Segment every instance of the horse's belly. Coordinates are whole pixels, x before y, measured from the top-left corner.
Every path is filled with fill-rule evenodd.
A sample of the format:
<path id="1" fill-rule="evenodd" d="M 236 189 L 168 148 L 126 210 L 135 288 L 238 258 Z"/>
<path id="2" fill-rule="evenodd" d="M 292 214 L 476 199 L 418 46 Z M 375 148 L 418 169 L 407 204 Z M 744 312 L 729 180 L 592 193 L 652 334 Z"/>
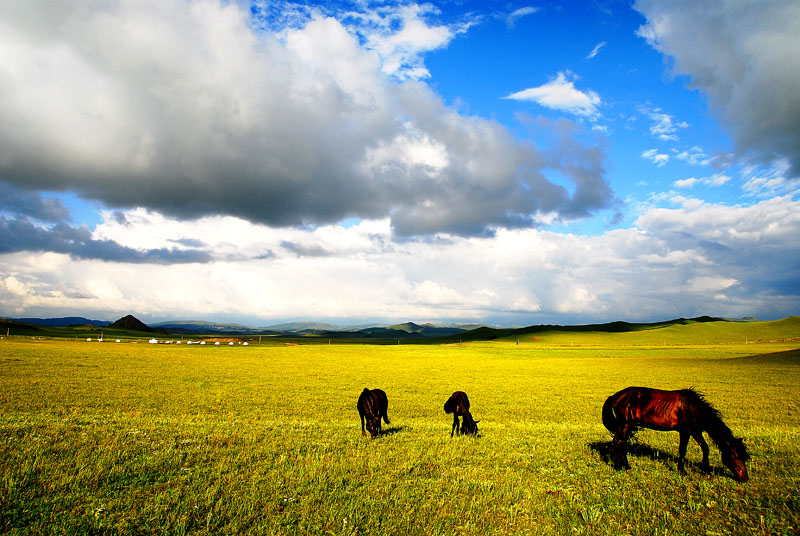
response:
<path id="1" fill-rule="evenodd" d="M 672 413 L 673 414 L 664 415 L 646 414 L 642 416 L 642 426 L 659 431 L 671 431 L 678 428 L 679 424 L 676 414 Z"/>

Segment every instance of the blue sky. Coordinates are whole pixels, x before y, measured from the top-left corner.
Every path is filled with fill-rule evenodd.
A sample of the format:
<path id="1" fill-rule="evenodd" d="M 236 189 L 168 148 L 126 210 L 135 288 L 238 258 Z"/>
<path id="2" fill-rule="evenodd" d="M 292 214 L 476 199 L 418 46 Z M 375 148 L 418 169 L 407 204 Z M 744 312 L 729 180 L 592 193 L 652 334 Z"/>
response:
<path id="1" fill-rule="evenodd" d="M 704 315 L 774 319 L 799 313 L 800 297 L 800 6 L 791 1 L 424 2 L 119 1 L 98 5 L 92 2 L 4 2 L 0 9 L 0 313 L 7 317 L 81 315 L 112 320 L 131 313 L 146 321 L 201 319 L 264 325 L 298 319 L 337 322 L 483 322 L 500 325 L 569 324 L 621 320 L 643 321 Z"/>

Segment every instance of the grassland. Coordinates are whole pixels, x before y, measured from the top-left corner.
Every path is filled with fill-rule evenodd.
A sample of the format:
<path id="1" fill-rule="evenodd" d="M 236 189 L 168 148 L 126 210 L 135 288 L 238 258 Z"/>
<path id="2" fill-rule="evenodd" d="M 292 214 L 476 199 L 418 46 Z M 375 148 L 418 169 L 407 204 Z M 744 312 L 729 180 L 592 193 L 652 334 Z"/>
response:
<path id="1" fill-rule="evenodd" d="M 177 346 L 16 338 L 0 340 L 0 531 L 13 534 L 622 534 L 797 534 L 800 527 L 800 344 L 781 331 L 781 342 L 723 344 L 712 341 L 711 331 L 682 345 L 667 333 L 647 333 L 638 338 L 621 334 L 555 334 L 451 345 L 325 345 Z M 736 434 L 744 437 L 752 455 L 749 483 L 735 483 L 712 450 L 712 475 L 698 470 L 699 447 L 690 444 L 688 476 L 676 472 L 677 434 L 641 431 L 631 452 L 631 471 L 615 472 L 608 463 L 608 435 L 600 421 L 600 407 L 607 396 L 630 384 L 670 389 L 693 386 L 706 393 Z M 362 437 L 355 402 L 362 387 L 380 387 L 388 393 L 391 424 L 375 441 Z M 455 389 L 468 391 L 481 437 L 449 439 L 450 421 L 441 406 Z M 758 339 L 770 341 L 773 330 Z"/>

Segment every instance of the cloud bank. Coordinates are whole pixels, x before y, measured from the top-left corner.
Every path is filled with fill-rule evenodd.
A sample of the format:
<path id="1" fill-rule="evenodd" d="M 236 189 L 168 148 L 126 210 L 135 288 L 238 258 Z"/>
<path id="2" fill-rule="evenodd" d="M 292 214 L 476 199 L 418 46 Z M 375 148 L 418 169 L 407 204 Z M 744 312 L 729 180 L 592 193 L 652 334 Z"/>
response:
<path id="1" fill-rule="evenodd" d="M 496 227 L 536 227 L 540 214 L 588 214 L 610 206 L 614 198 L 600 167 L 591 162 L 582 167 L 599 173 L 576 176 L 572 168 L 555 168 L 573 186 L 568 189 L 545 178 L 545 162 L 557 161 L 530 144 L 518 142 L 497 122 L 462 115 L 444 105 L 428 86 L 408 76 L 402 81 L 393 76 L 418 51 L 444 46 L 453 35 L 451 28 L 424 24 L 424 9 L 398 14 L 403 23 L 393 34 L 377 25 L 367 47 L 338 20 L 320 15 L 278 35 L 253 31 L 249 14 L 235 4 L 204 0 L 114 1 L 102 4 L 54 1 L 45 13 L 29 2 L 11 1 L 0 4 L 0 179 L 21 189 L 70 190 L 113 207 L 146 207 L 176 218 L 192 219 L 212 215 L 228 215 L 271 226 L 322 225 L 350 218 L 389 218 L 396 236 L 426 236 L 442 232 L 465 236 L 491 234 Z M 580 161 L 591 152 L 576 144 L 571 160 Z"/>
<path id="2" fill-rule="evenodd" d="M 473 320 L 507 324 L 584 323 L 614 319 L 649 320 L 703 315 L 779 318 L 795 313 L 800 269 L 800 202 L 780 196 L 748 207 L 727 207 L 679 197 L 672 208 L 644 207 L 633 228 L 614 230 L 598 236 L 580 236 L 533 229 L 500 229 L 494 237 L 450 237 L 435 244 L 422 241 L 394 242 L 389 219 L 366 220 L 347 228 L 336 224 L 309 229 L 275 229 L 228 216 L 215 216 L 188 223 L 139 209 L 120 215 L 108 213 L 93 235 L 95 243 L 114 243 L 125 250 L 191 250 L 200 243 L 212 261 L 173 265 L 96 262 L 51 252 L 19 252 L 0 256 L 0 314 L 85 311 L 111 316 L 137 310 L 146 318 L 224 317 L 254 319 L 250 322 L 304 318 L 342 320 L 430 321 Z"/>

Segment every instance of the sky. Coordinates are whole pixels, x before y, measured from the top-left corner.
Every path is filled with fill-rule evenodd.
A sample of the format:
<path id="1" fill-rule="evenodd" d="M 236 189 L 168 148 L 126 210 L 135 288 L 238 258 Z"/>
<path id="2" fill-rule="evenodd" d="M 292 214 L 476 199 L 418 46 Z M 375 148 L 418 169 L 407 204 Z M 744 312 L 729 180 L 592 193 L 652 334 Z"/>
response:
<path id="1" fill-rule="evenodd" d="M 197 319 L 260 326 L 303 320 L 348 324 L 406 322 L 478 322 L 501 326 L 661 320 L 704 315 L 769 320 L 800 314 L 800 5 L 794 0 L 719 0 L 555 1 L 315 2 L 187 0 L 6 0 L 0 4 L 0 317 L 75 317 L 114 320 L 130 313 L 146 322 Z"/>

